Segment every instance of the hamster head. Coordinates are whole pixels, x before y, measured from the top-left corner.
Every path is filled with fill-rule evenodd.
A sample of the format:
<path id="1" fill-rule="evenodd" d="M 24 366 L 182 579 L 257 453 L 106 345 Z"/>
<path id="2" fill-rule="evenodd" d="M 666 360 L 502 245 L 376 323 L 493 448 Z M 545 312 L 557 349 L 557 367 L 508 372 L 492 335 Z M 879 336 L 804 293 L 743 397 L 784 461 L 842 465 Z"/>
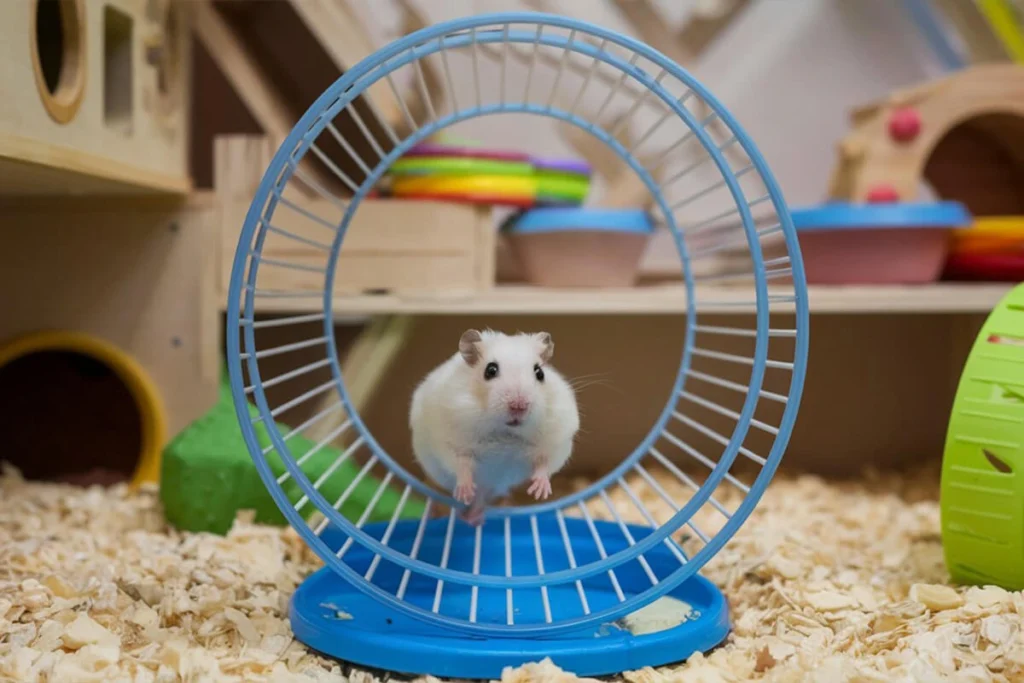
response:
<path id="1" fill-rule="evenodd" d="M 545 366 L 553 357 L 554 346 L 551 335 L 545 332 L 529 334 L 508 335 L 492 331 L 467 330 L 460 339 L 459 352 L 465 364 L 465 371 L 470 373 L 472 392 L 485 416 L 512 429 L 525 429 L 539 422 L 551 402 L 550 381 L 559 381 L 560 377 L 549 371 L 546 377 Z"/>

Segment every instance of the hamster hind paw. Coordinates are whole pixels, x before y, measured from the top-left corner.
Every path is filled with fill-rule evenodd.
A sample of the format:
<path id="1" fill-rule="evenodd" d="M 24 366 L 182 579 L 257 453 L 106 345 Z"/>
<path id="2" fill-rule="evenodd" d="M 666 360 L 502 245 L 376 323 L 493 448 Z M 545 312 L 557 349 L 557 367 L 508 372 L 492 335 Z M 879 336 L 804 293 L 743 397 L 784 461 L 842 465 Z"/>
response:
<path id="1" fill-rule="evenodd" d="M 454 497 L 458 502 L 468 505 L 472 503 L 476 494 L 476 488 L 475 484 L 472 480 L 460 482 L 455 486 Z"/>
<path id="2" fill-rule="evenodd" d="M 473 527 L 478 527 L 483 524 L 485 517 L 485 507 L 482 503 L 476 502 L 472 506 L 461 511 L 458 517 Z"/>

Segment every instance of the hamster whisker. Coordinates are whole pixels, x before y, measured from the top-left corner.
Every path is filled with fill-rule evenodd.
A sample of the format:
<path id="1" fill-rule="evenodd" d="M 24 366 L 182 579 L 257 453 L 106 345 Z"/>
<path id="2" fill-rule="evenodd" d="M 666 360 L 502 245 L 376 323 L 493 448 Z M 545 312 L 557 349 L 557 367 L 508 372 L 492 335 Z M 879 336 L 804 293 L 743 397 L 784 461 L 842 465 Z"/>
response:
<path id="1" fill-rule="evenodd" d="M 606 372 L 601 373 L 593 373 L 579 376 L 571 378 L 567 378 L 567 381 L 571 384 L 584 380 L 601 377 L 605 377 L 609 374 Z"/>
<path id="2" fill-rule="evenodd" d="M 582 381 L 572 385 L 574 390 L 581 390 L 593 386 L 614 386 L 609 380 L 595 379 L 596 380 Z"/>
<path id="3" fill-rule="evenodd" d="M 591 374 L 583 375 L 569 379 L 568 382 L 574 390 L 582 389 L 595 384 L 605 384 L 609 382 L 607 378 L 608 373 L 593 373 Z"/>
<path id="4" fill-rule="evenodd" d="M 620 388 L 613 384 L 613 383 L 601 380 L 597 380 L 586 383 L 573 387 L 574 391 L 581 393 L 585 390 L 593 386 L 605 387 L 613 391 L 620 396 L 626 396 L 625 392 Z"/>

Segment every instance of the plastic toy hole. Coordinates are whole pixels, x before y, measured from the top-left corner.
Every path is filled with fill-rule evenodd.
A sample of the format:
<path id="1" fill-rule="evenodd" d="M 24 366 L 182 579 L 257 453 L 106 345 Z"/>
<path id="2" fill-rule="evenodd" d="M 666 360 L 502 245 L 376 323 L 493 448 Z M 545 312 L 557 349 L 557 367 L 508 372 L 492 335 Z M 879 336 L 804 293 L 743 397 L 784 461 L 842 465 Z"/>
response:
<path id="1" fill-rule="evenodd" d="M 0 431 L 6 439 L 5 459 L 18 468 L 27 479 L 61 481 L 85 485 L 98 484 L 106 485 L 128 480 L 138 465 L 143 442 L 141 410 L 131 391 L 115 370 L 100 360 L 84 353 L 60 350 L 42 350 L 21 356 L 0 367 Z"/>
<path id="2" fill-rule="evenodd" d="M 990 335 L 986 340 L 989 343 L 1000 345 L 1024 346 L 1024 338 L 1006 335 L 994 335 Z"/>
<path id="3" fill-rule="evenodd" d="M 965 121 L 952 129 L 936 144 L 925 165 L 924 176 L 935 192 L 942 199 L 960 201 L 976 216 L 1008 216 L 1024 214 L 1024 195 L 1019 191 L 1024 182 L 1024 116 L 1000 113 L 980 116 Z"/>
<path id="4" fill-rule="evenodd" d="M 132 58 L 133 42 L 133 22 L 130 16 L 113 7 L 107 6 L 104 11 L 104 122 L 108 127 L 128 135 L 132 130 L 133 107 L 133 62 Z"/>
<path id="5" fill-rule="evenodd" d="M 991 386 L 991 393 L 987 400 L 994 402 L 1020 404 L 1024 403 L 1024 395 L 1011 389 L 994 382 Z"/>
<path id="6" fill-rule="evenodd" d="M 85 86 L 85 45 L 84 10 L 81 0 L 36 0 L 35 10 L 32 14 L 31 36 L 36 84 L 44 106 L 51 117 L 59 123 L 66 124 L 74 118 L 83 99 Z"/>
<path id="7" fill-rule="evenodd" d="M 989 463 L 998 471 L 1005 474 L 1011 474 L 1013 471 L 1011 466 L 1003 460 L 990 451 L 986 449 L 983 452 Z"/>

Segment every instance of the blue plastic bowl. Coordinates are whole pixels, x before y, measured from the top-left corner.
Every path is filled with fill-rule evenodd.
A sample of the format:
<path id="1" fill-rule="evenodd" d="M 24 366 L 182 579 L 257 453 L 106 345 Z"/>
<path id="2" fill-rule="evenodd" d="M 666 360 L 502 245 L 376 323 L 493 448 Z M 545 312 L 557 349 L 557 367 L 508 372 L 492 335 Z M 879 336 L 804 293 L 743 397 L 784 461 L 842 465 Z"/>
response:
<path id="1" fill-rule="evenodd" d="M 506 223 L 503 230 L 527 281 L 537 285 L 557 287 L 626 287 L 635 283 L 639 265 L 654 227 L 649 215 L 640 209 L 538 208 L 528 211 Z"/>
<path id="2" fill-rule="evenodd" d="M 956 202 L 861 204 L 838 202 L 815 207 L 793 210 L 791 214 L 798 233 L 807 283 L 814 284 L 845 285 L 880 284 L 920 284 L 932 282 L 939 278 L 948 252 L 950 230 L 971 224 L 971 216 L 964 206 Z"/>
<path id="3" fill-rule="evenodd" d="M 792 210 L 791 214 L 794 226 L 800 232 L 850 229 L 937 228 L 956 228 L 971 225 L 972 216 L 963 204 L 953 201 L 941 201 L 928 203 L 896 203 L 858 204 L 839 202 Z"/>
<path id="4" fill-rule="evenodd" d="M 515 234 L 528 234 L 569 231 L 600 231 L 639 234 L 651 234 L 655 229 L 648 212 L 636 209 L 599 209 L 572 207 L 549 207 L 529 210 L 508 222 L 505 227 L 507 232 Z"/>

